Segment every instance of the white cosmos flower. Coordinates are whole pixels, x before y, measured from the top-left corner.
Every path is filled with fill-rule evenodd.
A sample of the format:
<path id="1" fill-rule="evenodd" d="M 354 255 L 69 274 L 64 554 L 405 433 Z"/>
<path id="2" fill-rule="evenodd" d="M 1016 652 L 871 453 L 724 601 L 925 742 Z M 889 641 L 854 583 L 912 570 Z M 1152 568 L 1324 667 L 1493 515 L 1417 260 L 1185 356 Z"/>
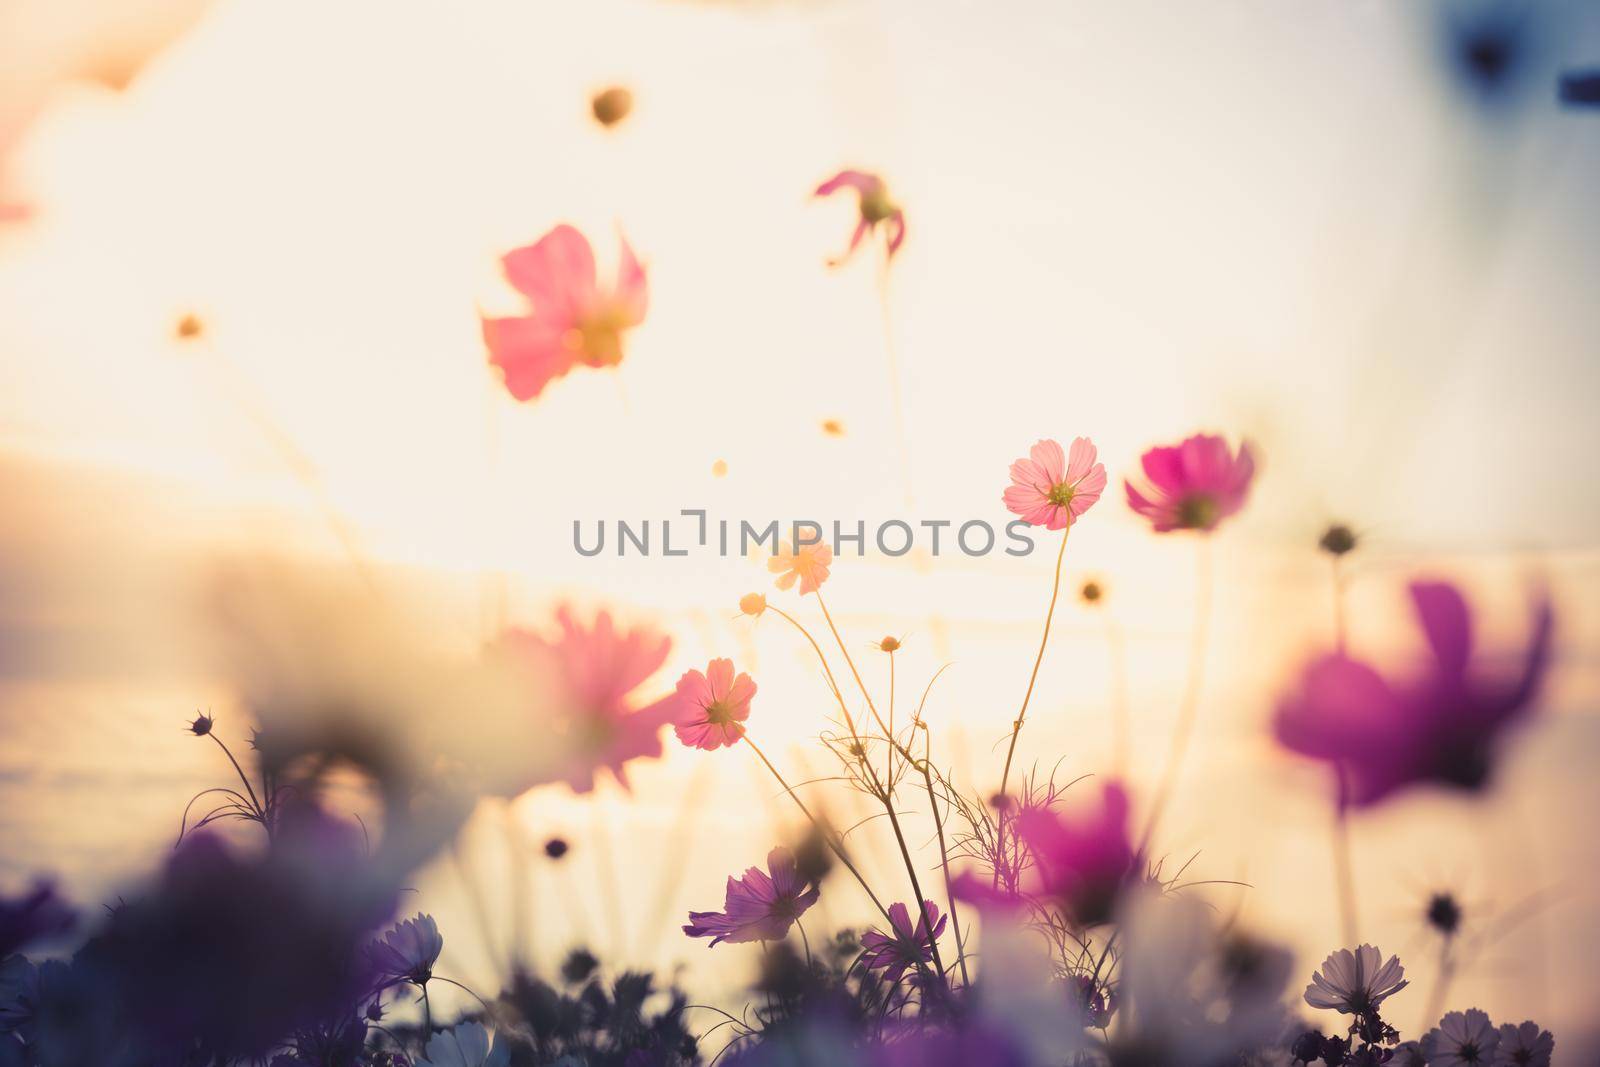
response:
<path id="1" fill-rule="evenodd" d="M 1305 1001 L 1314 1008 L 1333 1009 L 1346 1014 L 1364 1014 L 1376 1008 L 1385 999 L 1409 984 L 1397 957 L 1392 956 L 1384 963 L 1380 949 L 1364 943 L 1357 950 L 1341 949 L 1330 955 L 1313 977 L 1304 994 Z"/>
<path id="2" fill-rule="evenodd" d="M 491 1036 L 485 1026 L 470 1021 L 438 1034 L 429 1041 L 425 1050 L 425 1057 L 416 1067 L 507 1067 L 510 1060 L 510 1047 L 496 1040 L 491 1046 Z"/>
<path id="3" fill-rule="evenodd" d="M 1476 1008 L 1463 1012 L 1452 1012 L 1445 1015 L 1436 1027 L 1422 1039 L 1422 1049 L 1430 1067 L 1471 1067 L 1475 1065 L 1489 1065 L 1495 1062 L 1495 1055 L 1500 1036 L 1486 1013 Z"/>

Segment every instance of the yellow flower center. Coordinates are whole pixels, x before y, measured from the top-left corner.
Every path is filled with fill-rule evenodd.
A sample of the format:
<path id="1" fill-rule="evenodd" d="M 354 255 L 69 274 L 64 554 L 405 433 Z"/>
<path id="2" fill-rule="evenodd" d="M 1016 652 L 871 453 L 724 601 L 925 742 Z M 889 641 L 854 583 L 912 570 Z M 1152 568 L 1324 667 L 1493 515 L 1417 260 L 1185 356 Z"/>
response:
<path id="1" fill-rule="evenodd" d="M 1075 489 L 1067 483 L 1061 483 L 1052 487 L 1047 496 L 1050 503 L 1059 507 L 1067 507 L 1075 495 Z"/>

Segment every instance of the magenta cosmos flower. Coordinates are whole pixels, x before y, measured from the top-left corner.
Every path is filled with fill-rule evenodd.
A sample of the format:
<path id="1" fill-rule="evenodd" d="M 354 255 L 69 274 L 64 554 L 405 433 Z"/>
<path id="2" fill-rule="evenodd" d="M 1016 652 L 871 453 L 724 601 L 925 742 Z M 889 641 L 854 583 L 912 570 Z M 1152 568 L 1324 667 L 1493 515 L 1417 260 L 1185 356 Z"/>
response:
<path id="1" fill-rule="evenodd" d="M 556 612 L 560 633 L 554 640 L 526 630 L 514 629 L 503 635 L 502 645 L 543 671 L 539 680 L 554 683 L 555 694 L 550 698 L 555 727 L 573 748 L 565 781 L 578 793 L 592 790 L 597 769 L 606 768 L 626 788 L 625 765 L 632 760 L 662 756 L 661 729 L 679 717 L 682 705 L 677 691 L 646 705 L 635 700 L 633 693 L 664 664 L 671 647 L 670 637 L 643 626 L 619 631 L 608 612 L 600 611 L 591 626 L 582 626 L 565 606 Z"/>
<path id="2" fill-rule="evenodd" d="M 779 575 L 774 584 L 781 590 L 788 590 L 798 582 L 800 596 L 815 592 L 828 578 L 833 555 L 831 548 L 824 541 L 804 545 L 796 550 L 786 545 L 767 562 L 769 571 Z"/>
<path id="3" fill-rule="evenodd" d="M 1277 738 L 1288 750 L 1330 763 L 1343 772 L 1343 802 L 1360 807 L 1375 804 L 1408 785 L 1430 782 L 1475 792 L 1488 782 L 1501 732 L 1528 713 L 1548 663 L 1553 617 L 1547 597 L 1537 599 L 1532 634 L 1520 669 L 1510 678 L 1472 669 L 1472 615 L 1461 593 L 1448 583 L 1416 582 L 1410 586 L 1411 599 L 1433 656 L 1420 677 L 1393 683 L 1362 661 L 1336 654 L 1317 659 L 1305 671 L 1298 692 L 1280 702 L 1274 722 Z"/>
<path id="4" fill-rule="evenodd" d="M 501 260 L 506 279 L 532 304 L 529 315 L 503 318 L 482 317 L 482 332 L 492 365 L 500 369 L 507 389 L 519 402 L 533 399 L 552 381 L 580 364 L 592 367 L 616 366 L 623 359 L 623 334 L 644 320 L 648 304 L 648 290 L 645 272 L 625 239 L 619 237 L 620 257 L 617 278 L 610 288 L 598 285 L 594 255 L 588 240 L 574 227 L 559 224 L 535 244 L 511 251 Z"/>
<path id="5" fill-rule="evenodd" d="M 785 937 L 791 925 L 818 900 L 819 889 L 800 877 L 792 851 L 780 846 L 769 853 L 767 864 L 770 874 L 756 867 L 749 868 L 741 879 L 728 878 L 723 912 L 690 912 L 690 923 L 682 929 L 689 937 L 711 937 L 711 947 L 723 941 L 734 943 L 779 940 Z"/>
<path id="6" fill-rule="evenodd" d="M 1157 533 L 1179 530 L 1211 531 L 1223 520 L 1243 508 L 1255 470 L 1254 454 L 1248 443 L 1242 443 L 1235 454 L 1221 436 L 1200 434 L 1189 437 L 1179 445 L 1155 447 L 1144 453 L 1140 460 L 1148 484 L 1141 489 L 1130 480 L 1124 480 L 1129 507 L 1149 520 Z"/>
<path id="7" fill-rule="evenodd" d="M 932 942 L 942 935 L 948 921 L 932 901 L 924 901 L 922 914 L 913 928 L 908 907 L 905 903 L 895 903 L 887 910 L 893 932 L 886 934 L 874 928 L 861 935 L 861 961 L 868 970 L 882 970 L 884 979 L 891 984 L 898 982 L 906 971 L 926 966 L 933 961 Z"/>
<path id="8" fill-rule="evenodd" d="M 886 183 L 880 176 L 867 172 L 847 169 L 840 172 L 817 187 L 813 195 L 820 198 L 828 197 L 844 189 L 854 190 L 858 198 L 859 218 L 848 247 L 844 254 L 830 261 L 830 265 L 837 266 L 847 261 L 867 236 L 881 226 L 886 236 L 886 256 L 891 257 L 897 252 L 904 240 L 906 230 L 903 210 L 890 197 Z"/>
<path id="9" fill-rule="evenodd" d="M 674 727 L 677 738 L 688 747 L 710 750 L 735 744 L 744 734 L 743 722 L 749 718 L 751 702 L 757 687 L 747 674 L 735 672 L 732 661 L 724 658 L 711 660 L 704 673 L 694 669 L 686 672 L 677 683 L 679 715 Z"/>
<path id="10" fill-rule="evenodd" d="M 1099 499 L 1107 482 L 1104 466 L 1096 461 L 1096 448 L 1088 438 L 1078 437 L 1073 440 L 1070 451 L 1065 453 L 1058 442 L 1048 439 L 1037 442 L 1031 449 L 1028 457 L 1016 460 L 1010 467 L 1011 486 L 1002 494 L 1006 507 L 1030 525 L 1042 525 L 1051 530 L 1066 528 Z"/>
<path id="11" fill-rule="evenodd" d="M 1002 871 L 1001 886 L 996 889 L 989 878 L 966 873 L 956 880 L 957 896 L 982 904 L 1013 906 L 1032 898 L 1056 904 L 1079 928 L 1098 925 L 1111 920 L 1119 897 L 1134 875 L 1137 856 L 1127 830 L 1130 810 L 1128 794 L 1118 782 L 1105 784 L 1098 804 L 1069 814 L 1038 807 L 1023 808 L 1014 820 L 1016 836 L 1026 850 L 1026 861 L 1013 861 L 1013 870 Z"/>

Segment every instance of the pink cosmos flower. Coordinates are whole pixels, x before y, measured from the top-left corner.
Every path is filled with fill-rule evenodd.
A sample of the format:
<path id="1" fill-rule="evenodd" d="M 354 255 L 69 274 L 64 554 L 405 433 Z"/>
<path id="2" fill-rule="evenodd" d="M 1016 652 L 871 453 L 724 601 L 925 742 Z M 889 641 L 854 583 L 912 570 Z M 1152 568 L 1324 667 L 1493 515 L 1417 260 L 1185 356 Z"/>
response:
<path id="1" fill-rule="evenodd" d="M 924 901 L 922 914 L 913 929 L 906 903 L 895 903 L 887 909 L 893 931 L 889 935 L 872 928 L 861 935 L 862 963 L 868 970 L 881 970 L 886 981 L 891 984 L 897 983 L 906 972 L 932 963 L 932 942 L 942 935 L 948 920 L 932 901 Z"/>
<path id="2" fill-rule="evenodd" d="M 553 640 L 527 630 L 511 629 L 502 636 L 502 646 L 545 672 L 558 694 L 550 707 L 557 728 L 575 748 L 566 781 L 575 792 L 589 792 L 594 786 L 596 769 L 608 768 L 619 783 L 627 788 L 625 765 L 635 759 L 661 757 L 663 750 L 660 734 L 663 727 L 678 718 L 683 705 L 678 691 L 641 707 L 632 693 L 663 665 L 671 649 L 671 638 L 643 626 L 621 632 L 608 612 L 601 611 L 589 628 L 576 621 L 570 610 L 562 606 L 556 614 L 561 633 Z"/>
<path id="3" fill-rule="evenodd" d="M 792 851 L 780 846 L 770 852 L 767 861 L 769 874 L 756 867 L 749 868 L 741 879 L 728 878 L 723 912 L 690 912 L 690 923 L 682 929 L 689 937 L 711 937 L 711 947 L 721 942 L 740 943 L 783 939 L 794 922 L 818 900 L 819 890 L 800 876 Z"/>
<path id="4" fill-rule="evenodd" d="M 747 674 L 739 673 L 736 678 L 732 660 L 721 658 L 711 660 L 704 674 L 697 670 L 686 671 L 677 684 L 679 715 L 674 727 L 677 738 L 688 747 L 712 750 L 737 743 L 744 734 L 743 722 L 749 718 L 751 702 L 757 687 Z"/>
<path id="5" fill-rule="evenodd" d="M 767 562 L 769 571 L 780 575 L 775 584 L 781 590 L 786 590 L 794 586 L 798 579 L 800 596 L 815 592 L 829 576 L 829 566 L 833 557 L 832 549 L 824 541 L 805 545 L 796 550 L 787 544 Z"/>
<path id="6" fill-rule="evenodd" d="M 500 369 L 508 392 L 520 402 L 536 398 L 550 381 L 563 375 L 578 364 L 594 367 L 614 366 L 623 360 L 623 332 L 643 322 L 649 301 L 646 274 L 625 238 L 619 238 L 620 258 L 616 282 L 608 288 L 598 285 L 593 251 L 587 239 L 574 227 L 560 224 L 534 244 L 509 252 L 501 261 L 506 278 L 531 304 L 530 314 L 517 317 L 481 319 L 483 337 L 493 365 Z"/>
<path id="7" fill-rule="evenodd" d="M 1456 587 L 1440 582 L 1414 582 L 1409 589 L 1433 659 L 1420 677 L 1394 683 L 1361 661 L 1337 653 L 1314 661 L 1305 671 L 1298 692 L 1281 701 L 1275 714 L 1277 740 L 1291 751 L 1332 764 L 1342 771 L 1343 803 L 1359 806 L 1373 805 L 1408 785 L 1431 782 L 1475 792 L 1488 782 L 1500 733 L 1530 712 L 1548 661 L 1553 619 L 1550 601 L 1541 595 L 1535 603 L 1533 630 L 1520 670 L 1511 677 L 1493 677 L 1472 668 L 1472 618 L 1466 602 Z"/>
<path id="8" fill-rule="evenodd" d="M 1097 450 L 1088 438 L 1078 437 L 1073 440 L 1069 453 L 1065 453 L 1058 442 L 1048 439 L 1037 442 L 1030 450 L 1029 457 L 1016 460 L 1010 467 L 1011 486 L 1002 494 L 1006 507 L 1031 525 L 1043 525 L 1052 531 L 1067 527 L 1099 499 L 1107 482 L 1104 466 L 1096 461 Z"/>
<path id="9" fill-rule="evenodd" d="M 1105 784 L 1098 807 L 1066 814 L 1039 807 L 1026 807 L 1016 815 L 1013 827 L 1031 862 L 1021 862 L 1001 879 L 1000 888 L 994 888 L 991 879 L 966 872 L 955 881 L 956 896 L 982 904 L 1017 906 L 1026 898 L 1051 900 L 1079 927 L 1095 926 L 1111 920 L 1119 898 L 1134 876 L 1137 854 L 1128 834 L 1129 798 L 1120 782 Z"/>
<path id="10" fill-rule="evenodd" d="M 829 266 L 836 266 L 848 261 L 868 234 L 882 226 L 886 235 L 886 256 L 892 258 L 903 242 L 906 230 L 903 210 L 890 198 L 886 183 L 876 174 L 848 169 L 840 172 L 817 187 L 813 195 L 820 198 L 830 196 L 842 189 L 853 189 L 858 195 L 859 219 L 845 254 L 829 261 Z"/>
<path id="11" fill-rule="evenodd" d="M 1244 442 L 1235 454 L 1221 436 L 1200 434 L 1189 437 L 1176 447 L 1153 447 L 1140 458 L 1148 485 L 1142 489 L 1125 479 L 1126 499 L 1133 510 L 1148 519 L 1157 533 L 1185 530 L 1211 531 L 1223 520 L 1243 508 L 1255 470 L 1254 450 Z"/>

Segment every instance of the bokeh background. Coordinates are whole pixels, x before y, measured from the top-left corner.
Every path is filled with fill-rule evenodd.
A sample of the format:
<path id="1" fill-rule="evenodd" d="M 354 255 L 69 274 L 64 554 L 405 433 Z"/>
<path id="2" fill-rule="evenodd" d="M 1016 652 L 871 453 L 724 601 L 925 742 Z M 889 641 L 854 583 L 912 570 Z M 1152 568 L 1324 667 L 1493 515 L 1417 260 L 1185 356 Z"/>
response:
<path id="1" fill-rule="evenodd" d="M 1278 687 L 1332 632 L 1328 566 L 1314 542 L 1331 520 L 1362 534 L 1348 570 L 1353 647 L 1397 665 L 1416 652 L 1402 584 L 1416 572 L 1452 577 L 1471 590 L 1490 646 L 1516 650 L 1531 580 L 1549 581 L 1559 605 L 1558 654 L 1538 724 L 1518 737 L 1490 803 L 1415 795 L 1353 825 L 1362 933 L 1428 981 L 1436 948 L 1420 917 L 1429 891 L 1453 890 L 1485 936 L 1450 1000 L 1551 1027 L 1570 1060 L 1592 1035 L 1600 929 L 1599 755 L 1600 507 L 1588 463 L 1599 451 L 1600 113 L 1558 105 L 1557 73 L 1600 61 L 1600 8 L 1587 4 L 861 2 L 272 2 L 38 4 L 2 5 L 0 301 L 0 885 L 53 871 L 75 899 L 97 901 L 155 867 L 185 799 L 225 769 L 180 726 L 208 706 L 231 742 L 249 725 L 209 663 L 197 592 L 217 559 L 270 555 L 336 573 L 361 565 L 453 642 L 509 621 L 542 626 L 561 600 L 654 623 L 676 639 L 655 691 L 713 655 L 730 655 L 761 684 L 752 721 L 798 779 L 819 772 L 827 693 L 792 633 L 734 617 L 739 594 L 768 587 L 759 562 L 713 556 L 583 559 L 571 550 L 572 520 L 663 518 L 697 506 L 729 519 L 1005 519 L 1006 465 L 1038 437 L 1093 436 L 1116 482 L 1146 446 L 1204 428 L 1255 440 L 1265 461 L 1249 511 L 1216 542 L 1216 612 L 1199 741 L 1159 845 L 1214 886 L 1217 904 L 1297 946 L 1307 971 L 1338 943 L 1322 777 L 1273 751 L 1266 725 Z M 446 973 L 492 987 L 511 937 L 544 966 L 581 941 L 619 963 L 680 967 L 699 997 L 737 999 L 754 957 L 679 937 L 682 913 L 719 904 L 723 879 L 797 831 L 786 802 L 741 752 L 676 752 L 589 799 L 553 786 L 481 815 L 415 893 L 447 930 Z M 1109 770 L 1119 634 L 1134 731 L 1131 778 L 1155 779 L 1177 708 L 1196 582 L 1193 544 L 1150 536 L 1110 492 L 1072 536 L 1068 591 L 1092 574 L 1110 591 L 1103 609 L 1072 602 L 1058 618 L 1021 754 L 1067 777 Z M 951 662 L 927 703 L 938 759 L 987 793 L 1033 653 L 1052 558 L 841 558 L 829 603 L 874 670 L 868 640 L 899 634 L 902 694 Z M 605 262 L 620 226 L 649 266 L 653 305 L 618 372 L 571 374 L 529 406 L 512 403 L 486 368 L 476 314 L 509 304 L 495 258 L 564 220 L 585 229 Z M 854 221 L 848 203 L 809 201 L 815 183 L 851 164 L 884 173 L 907 212 L 910 235 L 884 287 L 872 255 L 830 271 Z M 510 840 L 573 842 L 563 864 L 536 864 L 529 895 L 510 874 Z M 615 83 L 634 92 L 634 113 L 610 131 L 592 120 L 589 95 Z M 832 923 L 868 918 L 842 881 L 823 896 Z M 837 791 L 822 803 L 842 824 L 866 813 Z"/>

